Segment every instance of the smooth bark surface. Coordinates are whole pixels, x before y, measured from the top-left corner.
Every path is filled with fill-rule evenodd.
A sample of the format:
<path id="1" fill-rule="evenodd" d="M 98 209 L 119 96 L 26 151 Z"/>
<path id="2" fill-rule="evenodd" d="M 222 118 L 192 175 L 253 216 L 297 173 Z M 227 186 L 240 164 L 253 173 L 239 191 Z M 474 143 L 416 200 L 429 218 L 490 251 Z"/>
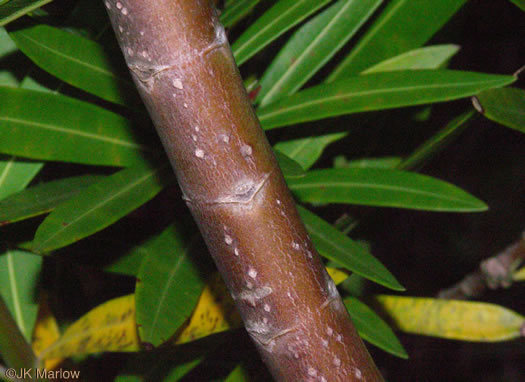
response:
<path id="1" fill-rule="evenodd" d="M 224 32 L 208 0 L 113 0 L 105 2 L 117 37 L 135 82 L 154 122 L 176 174 L 186 202 L 198 224 L 209 249 L 236 303 L 248 331 L 275 379 L 281 381 L 381 381 L 381 377 L 352 324 L 335 286 L 328 275 L 305 230 L 275 159 L 249 101 Z"/>

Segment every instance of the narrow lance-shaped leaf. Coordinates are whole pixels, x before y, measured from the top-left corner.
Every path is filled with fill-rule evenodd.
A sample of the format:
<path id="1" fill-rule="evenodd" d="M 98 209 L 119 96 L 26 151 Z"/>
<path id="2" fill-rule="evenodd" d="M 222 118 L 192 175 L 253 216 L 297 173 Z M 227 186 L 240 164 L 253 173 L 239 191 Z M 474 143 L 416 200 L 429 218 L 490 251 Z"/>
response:
<path id="1" fill-rule="evenodd" d="M 0 292 L 13 317 L 18 325 L 27 342 L 30 342 L 33 329 L 36 320 L 38 309 L 38 304 L 35 299 L 37 285 L 42 263 L 42 257 L 29 253 L 21 251 L 10 250 L 0 256 Z"/>
<path id="2" fill-rule="evenodd" d="M 486 303 L 465 301 L 380 295 L 376 297 L 379 308 L 390 318 L 398 329 L 410 333 L 467 341 L 490 342 L 509 340 L 522 336 L 525 331 L 525 317 L 510 310 L 497 305 Z"/>
<path id="3" fill-rule="evenodd" d="M 427 41 L 462 7 L 466 0 L 425 0 L 421 1 L 405 0 L 395 0 L 390 2 L 368 31 L 347 56 L 328 77 L 327 81 L 332 82 L 341 78 L 354 75 L 379 62 L 407 51 L 421 46 Z"/>
<path id="4" fill-rule="evenodd" d="M 64 82 L 109 101 L 121 104 L 129 103 L 138 104 L 137 92 L 128 76 L 124 65 L 117 66 L 120 62 L 110 62 L 110 52 L 105 51 L 102 45 L 81 36 L 46 25 L 37 25 L 30 27 L 10 32 L 10 37 L 14 40 L 20 50 L 32 60 L 35 64 Z M 135 54 L 135 52 L 128 52 L 128 54 Z M 117 55 L 113 52 L 113 56 Z"/>
<path id="5" fill-rule="evenodd" d="M 281 0 L 255 21 L 233 44 L 232 48 L 237 64 L 240 65 L 281 35 L 330 1 L 331 0 L 319 0 L 315 1 L 309 0 Z"/>
<path id="6" fill-rule="evenodd" d="M 0 201 L 0 225 L 7 224 L 40 215 L 51 211 L 63 202 L 78 194 L 81 190 L 103 179 L 103 176 L 87 175 L 52 181 L 40 184 L 15 194 L 5 199 Z"/>
<path id="7" fill-rule="evenodd" d="M 43 222 L 37 230 L 33 244 L 33 250 L 40 253 L 46 253 L 52 250 L 63 247 L 77 241 L 103 229 L 115 222 L 154 197 L 162 188 L 168 182 L 173 179 L 166 163 L 152 168 L 147 164 L 142 164 L 138 166 L 122 170 L 87 188 L 74 197 L 70 199 L 52 212 Z"/>
<path id="8" fill-rule="evenodd" d="M 381 3 L 381 0 L 340 0 L 304 25 L 292 36 L 266 71 L 261 80 L 261 90 L 259 94 L 260 105 L 263 106 L 276 100 L 282 96 L 292 94 L 310 79 L 324 64 L 328 62 L 343 45 L 352 37 Z"/>
<path id="9" fill-rule="evenodd" d="M 348 160 L 343 156 L 339 156 L 334 159 L 334 168 L 384 168 L 382 169 L 394 168 L 401 163 L 401 158 L 397 157 L 388 157 L 366 158 L 356 159 L 352 160 Z"/>
<path id="10" fill-rule="evenodd" d="M 269 129 L 341 115 L 362 112 L 448 101 L 473 95 L 483 90 L 506 85 L 515 81 L 516 77 L 447 70 L 422 70 L 420 71 L 398 71 L 382 73 L 376 73 L 348 78 L 337 82 L 312 87 L 282 99 L 258 110 L 258 115 L 264 128 Z"/>
<path id="11" fill-rule="evenodd" d="M 371 343 L 385 351 L 404 359 L 408 359 L 408 355 L 390 327 L 371 309 L 366 305 L 354 297 L 348 297 L 344 299 L 345 305 L 361 337 Z"/>
<path id="12" fill-rule="evenodd" d="M 166 229 L 148 246 L 149 251 L 148 256 L 144 258 L 137 276 L 136 295 L 137 316 L 140 338 L 144 341 L 157 346 L 169 339 L 191 314 L 202 290 L 204 285 L 196 265 L 196 245 L 199 241 L 200 235 L 193 235 L 193 240 L 188 240 L 188 236 L 179 227 L 171 226 Z"/>
<path id="13" fill-rule="evenodd" d="M 394 277 L 384 266 L 363 247 L 356 243 L 344 234 L 336 229 L 327 222 L 304 208 L 298 206 L 299 213 L 307 229 L 316 248 L 323 257 L 333 261 L 343 267 L 364 277 L 394 290 L 404 290 L 403 286 Z"/>
<path id="14" fill-rule="evenodd" d="M 404 170 L 413 169 L 419 167 L 423 162 L 427 160 L 442 148 L 468 126 L 468 123 L 472 118 L 475 112 L 469 111 L 455 118 L 439 131 L 419 147 L 409 156 L 401 162 L 397 164 L 396 168 Z"/>
<path id="15" fill-rule="evenodd" d="M 24 338 L 12 316 L 1 295 L 0 296 L 0 351 L 3 360 L 8 367 L 20 369 L 23 368 L 30 368 L 34 366 L 34 355 L 31 348 Z"/>
<path id="16" fill-rule="evenodd" d="M 43 165 L 42 163 L 19 160 L 13 157 L 6 160 L 0 160 L 0 201 L 11 195 L 25 188 L 41 169 Z M 0 207 L 0 216 L 3 211 Z M 0 218 L 0 222 L 6 219 Z"/>
<path id="17" fill-rule="evenodd" d="M 447 45 L 439 45 L 431 46 L 415 49 L 383 61 L 363 71 L 362 74 L 367 74 L 376 72 L 380 72 L 402 70 L 413 70 L 436 69 L 440 68 L 453 56 L 460 50 L 459 46 L 451 44 Z"/>
<path id="18" fill-rule="evenodd" d="M 296 138 L 289 140 L 283 140 L 277 143 L 274 147 L 277 150 L 285 154 L 296 162 L 304 169 L 308 169 L 320 158 L 326 147 L 332 143 L 345 137 L 348 133 L 342 132 L 330 133 L 322 135 L 302 138 Z"/>
<path id="19" fill-rule="evenodd" d="M 508 127 L 516 130 L 525 133 L 525 91 L 517 88 L 501 88 L 497 89 L 492 89 L 484 91 L 477 95 L 472 101 L 479 112 L 489 119 Z"/>
<path id="20" fill-rule="evenodd" d="M 223 25 L 228 28 L 235 24 L 243 18 L 258 4 L 260 0 L 237 0 L 231 4 L 227 4 L 220 16 L 220 20 Z"/>
<path id="21" fill-rule="evenodd" d="M 98 306 L 83 316 L 70 326 L 66 330 L 58 340 L 40 353 L 38 358 L 42 360 L 71 357 L 69 356 L 90 354 L 107 351 L 132 352 L 139 350 L 140 346 L 135 324 L 135 300 L 134 295 L 128 295 L 111 300 Z"/>
<path id="22" fill-rule="evenodd" d="M 293 159 L 278 150 L 275 150 L 275 153 L 277 160 L 285 178 L 301 177 L 306 173 L 301 166 Z"/>
<path id="23" fill-rule="evenodd" d="M 347 203 L 374 206 L 406 208 L 434 211 L 450 211 L 461 212 L 486 210 L 487 206 L 482 202 L 466 192 L 446 182 L 427 176 L 408 172 L 376 168 L 345 168 L 341 169 L 330 169 L 309 171 L 304 177 L 287 180 L 290 188 L 302 202 L 317 203 Z"/>
<path id="24" fill-rule="evenodd" d="M 61 95 L 23 89 L 0 87 L 0 122 L 3 126 L 0 130 L 0 152 L 24 157 L 47 160 L 64 161 L 95 165 L 126 166 L 143 162 L 143 155 L 156 152 L 139 141 L 130 121 L 116 114 L 91 104 L 75 100 Z"/>
<path id="25" fill-rule="evenodd" d="M 12 0 L 5 2 L 0 7 L 0 26 L 3 26 L 16 19 L 25 15 L 46 4 L 51 2 L 53 0 Z"/>

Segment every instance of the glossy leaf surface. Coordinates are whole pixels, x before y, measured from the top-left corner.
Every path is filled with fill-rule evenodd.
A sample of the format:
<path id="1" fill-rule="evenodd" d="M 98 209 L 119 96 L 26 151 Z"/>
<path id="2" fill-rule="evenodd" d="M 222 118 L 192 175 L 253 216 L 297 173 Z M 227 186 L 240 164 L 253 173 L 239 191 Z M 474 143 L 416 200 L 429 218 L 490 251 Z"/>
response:
<path id="1" fill-rule="evenodd" d="M 408 0 L 393 0 L 388 5 L 367 32 L 347 56 L 328 77 L 329 82 L 346 77 L 358 74 L 369 67 L 381 61 L 422 46 L 465 4 L 466 0 L 422 0 L 418 1 Z"/>
<path id="2" fill-rule="evenodd" d="M 104 178 L 100 176 L 86 175 L 58 180 L 40 184 L 20 192 L 0 201 L 0 225 L 11 223 L 43 214 L 48 212 L 54 209 L 61 203 L 78 194 L 82 189 L 95 183 Z"/>
<path id="3" fill-rule="evenodd" d="M 14 31 L 10 35 L 17 45 L 19 49 L 41 68 L 65 82 L 111 102 L 125 104 L 132 96 L 136 104 L 139 102 L 136 96 L 136 90 L 124 67 L 118 68 L 110 60 L 110 53 L 105 51 L 102 45 L 81 36 L 49 26 L 40 24 L 35 26 Z"/>
<path id="4" fill-rule="evenodd" d="M 524 327 L 525 321 L 524 317 L 510 310 L 497 305 L 477 302 L 424 298 L 405 297 L 381 295 L 376 298 L 379 305 L 400 330 L 411 333 L 466 341 L 489 342 L 502 341 L 520 337 L 520 331 Z"/>
<path id="5" fill-rule="evenodd" d="M 281 0 L 260 17 L 233 43 L 232 48 L 236 61 L 239 66 L 278 37 L 297 24 L 314 12 L 329 2 L 330 0 Z"/>
<path id="6" fill-rule="evenodd" d="M 103 229 L 115 222 L 154 197 L 172 177 L 171 173 L 166 164 L 151 167 L 145 163 L 141 165 L 122 170 L 88 187 L 53 211 L 43 222 L 37 230 L 33 244 L 33 248 L 36 252 L 45 253 L 60 248 L 77 241 Z"/>
<path id="7" fill-rule="evenodd" d="M 384 266 L 363 247 L 356 243 L 344 234 L 319 217 L 301 206 L 297 206 L 302 220 L 305 225 L 316 248 L 322 256 L 359 275 L 394 290 L 404 290 L 403 286 L 394 277 Z"/>
<path id="8" fill-rule="evenodd" d="M 200 236 L 193 236 L 193 240 L 189 240 L 181 229 L 171 225 L 148 245 L 148 254 L 144 259 L 137 275 L 138 279 L 136 287 L 137 321 L 139 328 L 139 333 L 142 340 L 157 346 L 169 339 L 191 314 L 204 286 L 197 267 L 195 253 Z"/>
<path id="9" fill-rule="evenodd" d="M 487 90 L 480 93 L 476 97 L 481 107 L 481 111 L 484 116 L 498 123 L 521 132 L 525 134 L 525 90 L 516 88 L 500 88 Z"/>
<path id="10" fill-rule="evenodd" d="M 51 2 L 53 0 L 12 0 L 5 2 L 0 7 L 0 26 L 3 26 L 16 19 L 25 15 L 46 4 Z"/>
<path id="11" fill-rule="evenodd" d="M 436 69 L 440 68 L 461 49 L 456 45 L 451 44 L 449 45 L 438 45 L 425 47 L 412 50 L 381 62 L 363 71 L 362 74 L 367 74 L 376 72 L 380 72 L 402 70 L 413 70 Z"/>
<path id="12" fill-rule="evenodd" d="M 282 171 L 285 178 L 301 177 L 305 175 L 305 171 L 303 169 L 300 164 L 299 164 L 293 159 L 276 149 L 275 151 L 276 158 Z"/>
<path id="13" fill-rule="evenodd" d="M 346 297 L 343 301 L 359 334 L 362 338 L 387 352 L 402 358 L 407 359 L 408 355 L 390 327 L 371 309 L 365 304 L 354 297 Z"/>
<path id="14" fill-rule="evenodd" d="M 138 142 L 131 125 L 130 121 L 118 115 L 88 103 L 78 101 L 61 95 L 29 90 L 3 87 L 0 91 L 0 122 L 3 126 L 0 130 L 0 152 L 25 157 L 46 160 L 64 161 L 95 165 L 126 166 L 143 162 L 142 155 L 154 151 Z"/>
<path id="15" fill-rule="evenodd" d="M 30 342 L 33 329 L 36 320 L 38 309 L 38 304 L 34 295 L 38 295 L 36 288 L 40 273 L 42 262 L 42 257 L 26 252 L 15 250 L 9 250 L 4 254 L 0 256 L 0 293 L 4 300 L 20 330 L 28 342 Z"/>
<path id="16" fill-rule="evenodd" d="M 220 16 L 220 20 L 224 27 L 231 27 L 243 18 L 258 4 L 260 0 L 238 0 L 231 4 L 227 4 Z"/>
<path id="17" fill-rule="evenodd" d="M 345 43 L 356 33 L 361 26 L 382 2 L 382 0 L 340 0 L 333 5 L 302 26 L 288 41 L 268 68 L 260 81 L 261 89 L 259 95 L 260 105 L 263 106 L 276 100 L 285 95 L 293 94 L 315 74 L 320 68 L 326 64 Z"/>
<path id="18" fill-rule="evenodd" d="M 323 135 L 306 137 L 304 138 L 296 138 L 289 140 L 283 140 L 279 142 L 274 146 L 276 150 L 280 151 L 292 159 L 304 169 L 308 169 L 320 158 L 326 147 L 332 143 L 344 138 L 348 133 L 332 133 Z"/>
<path id="19" fill-rule="evenodd" d="M 445 70 L 429 70 L 413 71 L 409 70 L 370 74 L 353 77 L 332 83 L 324 84 L 309 88 L 298 93 L 284 98 L 258 110 L 258 115 L 264 129 L 269 129 L 336 116 L 355 113 L 448 101 L 473 95 L 483 90 L 506 85 L 515 81 L 515 77 L 468 72 Z"/>
<path id="20" fill-rule="evenodd" d="M 405 208 L 434 211 L 452 211 L 461 212 L 486 210 L 487 206 L 482 202 L 464 191 L 446 182 L 427 176 L 408 172 L 374 168 L 361 169 L 357 168 L 349 168 L 347 169 L 337 169 L 315 170 L 307 173 L 304 177 L 288 180 L 289 187 L 302 202 L 317 203 L 347 203 L 373 206 Z"/>
<path id="21" fill-rule="evenodd" d="M 13 157 L 4 160 L 0 160 L 0 201 L 13 194 L 25 188 L 41 169 L 43 165 L 42 163 L 19 160 Z M 0 218 L 0 222 L 6 219 Z M 2 209 L 0 209 L 0 214 L 2 214 Z"/>

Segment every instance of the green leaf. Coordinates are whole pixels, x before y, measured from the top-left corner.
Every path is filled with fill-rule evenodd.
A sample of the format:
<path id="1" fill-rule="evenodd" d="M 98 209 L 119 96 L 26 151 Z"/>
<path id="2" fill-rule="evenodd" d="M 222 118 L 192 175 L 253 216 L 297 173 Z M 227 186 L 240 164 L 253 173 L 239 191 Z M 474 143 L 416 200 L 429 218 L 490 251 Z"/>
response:
<path id="1" fill-rule="evenodd" d="M 16 74 L 13 69 L 20 68 L 15 59 L 10 62 L 11 57 L 16 57 L 15 53 L 18 49 L 7 33 L 3 27 L 0 27 L 0 58 L 2 61 L 2 66 L 0 69 L 0 86 L 4 86 L 19 87 L 19 80 Z"/>
<path id="2" fill-rule="evenodd" d="M 352 160 L 348 161 L 344 156 L 339 156 L 334 159 L 334 168 L 378 168 L 389 169 L 394 168 L 401 163 L 401 158 L 397 157 L 387 157 L 371 158 L 367 158 Z"/>
<path id="3" fill-rule="evenodd" d="M 525 12 L 525 0 L 509 0 L 523 11 Z"/>
<path id="4" fill-rule="evenodd" d="M 275 154 L 280 167 L 282 171 L 284 176 L 287 178 L 300 177 L 305 175 L 305 172 L 301 166 L 301 165 L 289 157 L 285 154 L 281 153 L 279 150 L 275 150 Z"/>
<path id="5" fill-rule="evenodd" d="M 337 263 L 339 265 L 366 278 L 391 289 L 401 291 L 405 289 L 386 268 L 362 246 L 359 245 L 344 234 L 319 217 L 301 206 L 297 206 L 301 218 L 307 229 L 316 248 L 322 256 Z"/>
<path id="6" fill-rule="evenodd" d="M 66 246 L 103 229 L 120 219 L 154 197 L 170 179 L 171 169 L 165 164 L 157 166 L 153 168 L 146 164 L 143 164 L 120 171 L 88 187 L 75 196 L 59 206 L 45 219 L 36 232 L 33 244 L 33 250 L 39 253 L 46 253 L 52 250 Z"/>
<path id="7" fill-rule="evenodd" d="M 398 329 L 410 333 L 467 341 L 486 342 L 492 342 L 508 340 L 520 337 L 525 326 L 525 318 L 515 312 L 497 305 L 486 303 L 428 298 L 406 297 L 382 295 L 375 297 L 381 310 L 387 314 Z"/>
<path id="8" fill-rule="evenodd" d="M 242 365 L 237 365 L 234 369 L 227 377 L 224 382 L 249 382 L 249 378 L 248 378 L 247 374 Z"/>
<path id="9" fill-rule="evenodd" d="M 260 105 L 263 106 L 276 100 L 285 95 L 293 94 L 327 63 L 335 54 L 360 28 L 382 2 L 382 0 L 340 0 L 304 25 L 292 36 L 266 71 L 261 80 L 261 89 L 259 95 Z"/>
<path id="10" fill-rule="evenodd" d="M 37 25 L 28 28 L 20 29 L 10 33 L 10 37 L 14 40 L 19 49 L 37 65 L 54 76 L 67 83 L 111 102 L 125 104 L 126 100 L 137 105 L 139 101 L 137 96 L 136 90 L 126 71 L 118 72 L 115 68 L 115 64 L 110 61 L 110 54 L 104 50 L 103 46 L 89 39 L 46 25 Z"/>
<path id="11" fill-rule="evenodd" d="M 137 322 L 141 339 L 157 346 L 169 339 L 191 314 L 198 300 L 204 285 L 196 265 L 195 250 L 200 238 L 200 235 L 194 235 L 192 240 L 187 240 L 188 236 L 179 228 L 175 226 L 170 226 L 157 237 L 149 246 L 149 252 L 139 269 L 136 288 Z"/>
<path id="12" fill-rule="evenodd" d="M 43 163 L 22 161 L 13 157 L 6 160 L 0 160 L 0 201 L 11 195 L 25 188 L 42 168 Z M 0 222 L 6 219 L 0 218 Z M 2 214 L 3 210 L 0 210 L 0 214 Z"/>
<path id="13" fill-rule="evenodd" d="M 326 81 L 331 82 L 344 77 L 354 75 L 379 62 L 421 46 L 427 42 L 464 4 L 467 0 L 423 0 L 419 1 L 407 0 L 395 0 L 390 2 L 368 31 L 361 39 L 346 58 L 342 61 L 330 75 Z"/>
<path id="14" fill-rule="evenodd" d="M 342 133 L 333 133 L 317 136 L 313 136 L 302 138 L 297 138 L 289 140 L 283 140 L 277 143 L 274 147 L 277 150 L 287 155 L 287 156 L 295 161 L 305 169 L 309 169 L 321 156 L 325 149 L 328 145 L 345 137 L 348 134 L 344 132 Z"/>
<path id="15" fill-rule="evenodd" d="M 473 101 L 478 110 L 486 117 L 505 126 L 516 130 L 525 133 L 525 91 L 517 88 L 501 88 L 497 89 L 492 89 L 484 91 L 477 95 Z M 474 102 L 477 98 L 479 105 Z"/>
<path id="16" fill-rule="evenodd" d="M 312 87 L 293 95 L 282 99 L 258 110 L 258 116 L 264 128 L 269 129 L 346 114 L 369 111 L 389 109 L 393 108 L 448 101 L 469 96 L 490 88 L 502 86 L 515 81 L 515 77 L 468 72 L 445 70 L 429 70 L 413 71 L 409 70 L 370 74 L 352 77 L 336 82 Z"/>
<path id="17" fill-rule="evenodd" d="M 417 168 L 441 149 L 448 143 L 468 126 L 468 123 L 474 115 L 474 111 L 469 111 L 455 118 L 439 131 L 419 147 L 408 157 L 396 166 L 399 169 L 405 170 Z"/>
<path id="18" fill-rule="evenodd" d="M 95 183 L 104 178 L 101 176 L 86 175 L 52 181 L 35 186 L 10 196 L 0 202 L 0 225 L 11 223 L 43 214 L 49 212 L 55 208 L 61 203 L 69 199 L 77 194 L 84 188 Z"/>
<path id="19" fill-rule="evenodd" d="M 233 53 L 237 63 L 239 66 L 250 58 L 278 37 L 297 24 L 326 4 L 332 0 L 280 0 L 276 4 L 253 23 L 235 42 L 232 46 Z"/>
<path id="20" fill-rule="evenodd" d="M 25 339 L 19 329 L 3 299 L 0 293 L 0 353 L 6 366 L 18 369 L 25 368 L 32 368 L 35 364 L 35 357 L 30 345 Z"/>
<path id="21" fill-rule="evenodd" d="M 346 297 L 344 300 L 345 305 L 360 336 L 367 341 L 389 353 L 404 359 L 408 359 L 408 355 L 390 327 L 370 308 L 354 297 Z"/>
<path id="22" fill-rule="evenodd" d="M 27 252 L 11 250 L 0 256 L 0 293 L 26 340 L 30 343 L 33 329 L 36 320 L 38 309 L 38 304 L 36 300 L 37 293 L 36 289 L 42 264 L 42 257 Z"/>
<path id="23" fill-rule="evenodd" d="M 2 126 L 0 130 L 0 152 L 32 158 L 46 160 L 67 161 L 94 165 L 127 166 L 143 162 L 142 156 L 154 151 L 139 143 L 130 121 L 118 115 L 91 104 L 75 100 L 61 95 L 23 89 L 0 87 L 0 119 Z"/>
<path id="24" fill-rule="evenodd" d="M 223 11 L 220 16 L 220 20 L 224 27 L 230 27 L 234 25 L 248 14 L 261 0 L 237 0 L 232 4 L 228 4 Z"/>
<path id="25" fill-rule="evenodd" d="M 5 3 L 0 6 L 0 26 L 3 26 L 16 19 L 23 16 L 44 5 L 51 2 L 53 0 L 10 0 L 9 2 Z"/>
<path id="26" fill-rule="evenodd" d="M 484 203 L 462 190 L 451 184 L 428 176 L 407 172 L 388 169 L 370 168 L 362 169 L 354 168 L 346 169 L 330 169 L 309 171 L 304 177 L 288 180 L 289 187 L 300 200 L 311 203 L 347 203 L 373 206 L 405 208 L 433 211 L 447 211 L 462 212 L 483 211 L 488 208 Z"/>
<path id="27" fill-rule="evenodd" d="M 413 70 L 436 69 L 440 68 L 453 56 L 459 51 L 460 47 L 456 45 L 450 44 L 448 45 L 438 45 L 425 47 L 409 51 L 381 62 L 373 66 L 362 72 L 362 74 L 367 74 L 377 72 L 381 72 L 403 70 Z"/>

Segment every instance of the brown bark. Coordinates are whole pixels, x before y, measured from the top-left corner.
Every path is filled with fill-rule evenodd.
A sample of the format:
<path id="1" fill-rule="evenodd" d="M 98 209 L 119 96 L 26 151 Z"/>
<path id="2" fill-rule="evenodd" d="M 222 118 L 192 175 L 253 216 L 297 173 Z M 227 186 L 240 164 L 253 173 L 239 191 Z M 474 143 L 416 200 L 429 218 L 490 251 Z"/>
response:
<path id="1" fill-rule="evenodd" d="M 186 202 L 196 220 L 211 253 L 238 307 L 246 328 L 275 379 L 281 381 L 381 381 L 381 377 L 351 322 L 335 286 L 325 270 L 301 222 L 281 172 L 249 101 L 223 29 L 207 0 L 111 0 L 105 2 L 117 37 L 137 87 L 148 109 L 175 171 Z"/>

